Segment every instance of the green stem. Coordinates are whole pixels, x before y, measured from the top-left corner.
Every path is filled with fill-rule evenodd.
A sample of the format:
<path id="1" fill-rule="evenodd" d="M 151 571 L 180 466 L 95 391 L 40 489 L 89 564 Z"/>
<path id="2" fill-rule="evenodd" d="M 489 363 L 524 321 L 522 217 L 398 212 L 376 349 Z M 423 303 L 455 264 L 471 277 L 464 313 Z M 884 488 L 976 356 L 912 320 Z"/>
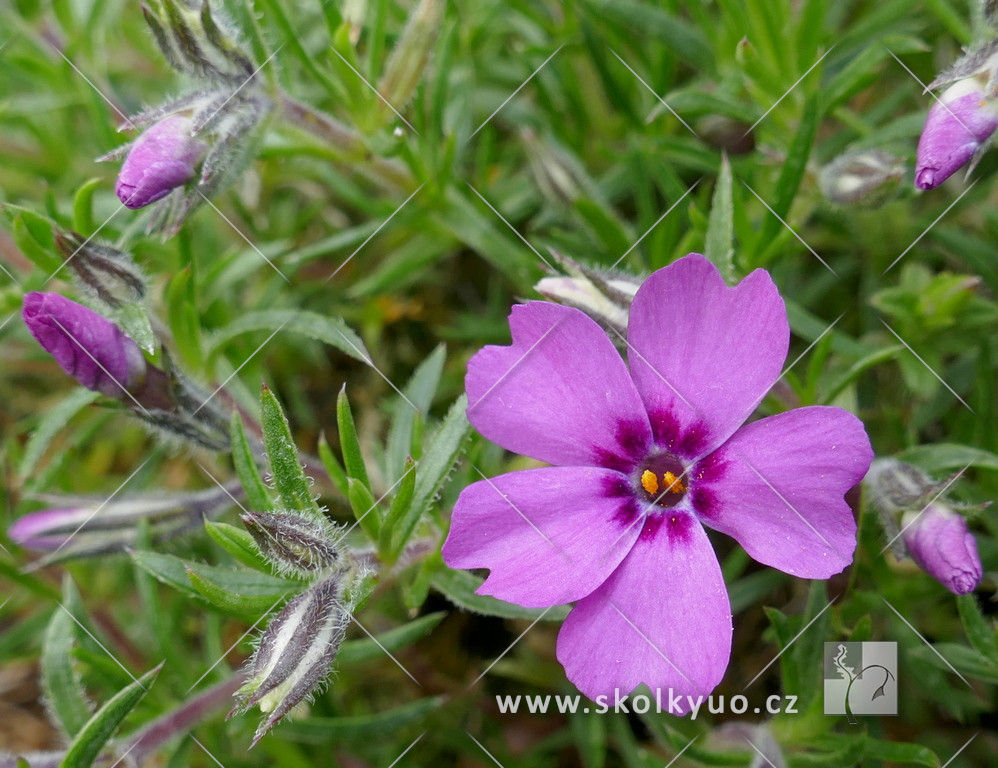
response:
<path id="1" fill-rule="evenodd" d="M 332 117 L 317 110 L 282 93 L 278 97 L 278 104 L 285 119 L 292 124 L 320 139 L 350 159 L 359 161 L 358 169 L 379 183 L 393 187 L 406 189 L 414 187 L 415 180 L 407 168 L 397 162 L 380 157 L 374 154 L 357 132 Z"/>

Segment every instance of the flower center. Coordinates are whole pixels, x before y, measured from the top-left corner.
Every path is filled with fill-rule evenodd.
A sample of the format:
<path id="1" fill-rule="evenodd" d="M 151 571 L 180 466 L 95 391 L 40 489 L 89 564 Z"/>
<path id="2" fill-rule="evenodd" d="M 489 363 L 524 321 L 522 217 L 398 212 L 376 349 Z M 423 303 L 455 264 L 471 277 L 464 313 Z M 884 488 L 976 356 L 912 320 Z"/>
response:
<path id="1" fill-rule="evenodd" d="M 663 453 L 648 458 L 642 463 L 643 467 L 639 479 L 640 485 L 647 500 L 666 508 L 675 506 L 685 495 L 687 488 L 683 481 L 684 468 L 681 462 L 671 454 Z"/>

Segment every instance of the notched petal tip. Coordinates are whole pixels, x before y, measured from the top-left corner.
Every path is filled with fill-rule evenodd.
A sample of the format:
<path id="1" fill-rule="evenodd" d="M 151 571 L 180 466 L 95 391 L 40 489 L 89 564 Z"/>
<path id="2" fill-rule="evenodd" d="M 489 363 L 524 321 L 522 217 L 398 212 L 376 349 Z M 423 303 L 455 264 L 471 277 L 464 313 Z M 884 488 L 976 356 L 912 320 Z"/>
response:
<path id="1" fill-rule="evenodd" d="M 577 309 L 540 301 L 514 306 L 509 319 L 513 343 L 508 346 L 485 346 L 469 361 L 465 384 L 469 400 L 468 419 L 484 436 L 511 451 L 552 464 L 564 466 L 596 466 L 605 452 L 635 460 L 631 447 L 619 444 L 620 424 L 641 432 L 645 445 L 650 438 L 648 419 L 620 353 L 596 322 Z"/>

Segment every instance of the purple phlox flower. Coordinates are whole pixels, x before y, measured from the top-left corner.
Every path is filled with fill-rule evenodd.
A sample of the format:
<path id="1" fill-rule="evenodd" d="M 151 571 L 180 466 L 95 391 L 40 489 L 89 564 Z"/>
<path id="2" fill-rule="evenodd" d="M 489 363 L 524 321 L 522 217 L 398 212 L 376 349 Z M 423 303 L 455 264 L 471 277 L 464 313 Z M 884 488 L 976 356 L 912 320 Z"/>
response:
<path id="1" fill-rule="evenodd" d="M 64 371 L 86 388 L 120 399 L 127 393 L 134 393 L 143 388 L 150 368 L 138 346 L 111 321 L 90 309 L 58 294 L 38 292 L 30 292 L 24 296 L 22 314 L 29 331 L 45 350 L 51 354 Z"/>
<path id="2" fill-rule="evenodd" d="M 555 466 L 514 472 L 470 484 L 457 499 L 443 556 L 450 567 L 491 570 L 478 592 L 533 608 L 576 602 L 560 630 L 556 653 L 570 680 L 588 697 L 629 693 L 642 683 L 668 697 L 668 688 L 683 695 L 708 694 L 722 679 L 731 650 L 732 617 L 725 584 L 704 525 L 736 538 L 756 560 L 804 578 L 828 578 L 851 563 L 857 527 L 843 494 L 863 478 L 873 455 L 861 421 L 839 407 L 804 407 L 743 425 L 778 378 L 788 350 L 789 328 L 784 304 L 767 272 L 756 270 L 735 287 L 727 287 L 716 268 L 700 254 L 692 254 L 649 276 L 633 299 L 627 332 L 628 366 L 596 322 L 577 309 L 536 301 L 512 308 L 512 346 L 486 346 L 467 365 L 468 419 L 485 437 L 510 450 Z M 688 712 L 684 701 L 674 712 Z"/>
<path id="3" fill-rule="evenodd" d="M 123 204 L 130 209 L 142 208 L 163 198 L 175 188 L 182 186 L 198 176 L 196 168 L 206 152 L 207 144 L 191 136 L 192 119 L 181 115 L 171 115 L 156 123 L 141 134 L 132 145 L 120 171 L 115 187 L 115 192 Z"/>
<path id="4" fill-rule="evenodd" d="M 954 83 L 941 94 L 930 110 L 918 145 L 915 186 L 925 190 L 936 188 L 959 169 L 969 162 L 998 128 L 998 101 L 985 93 L 985 84 L 975 75 Z"/>
<path id="5" fill-rule="evenodd" d="M 964 517 L 939 503 L 933 503 L 916 515 L 912 513 L 906 516 L 902 537 L 909 554 L 922 569 L 950 591 L 958 595 L 973 591 L 982 578 L 982 566 L 974 537 L 968 530 Z"/>

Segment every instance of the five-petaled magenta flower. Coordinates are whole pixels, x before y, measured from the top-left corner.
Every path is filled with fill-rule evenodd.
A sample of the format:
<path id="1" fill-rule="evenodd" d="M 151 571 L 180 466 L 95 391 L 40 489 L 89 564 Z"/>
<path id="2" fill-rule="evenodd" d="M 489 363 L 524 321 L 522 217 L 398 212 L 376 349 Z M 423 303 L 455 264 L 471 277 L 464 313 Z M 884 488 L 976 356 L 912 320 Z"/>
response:
<path id="1" fill-rule="evenodd" d="M 929 112 L 918 146 L 915 185 L 924 190 L 936 188 L 973 158 L 975 154 L 998 128 L 998 102 L 984 94 L 984 86 L 978 77 L 974 76 L 957 81 L 942 93 Z"/>
<path id="2" fill-rule="evenodd" d="M 183 185 L 195 178 L 197 172 L 195 167 L 204 155 L 207 145 L 191 136 L 192 119 L 179 115 L 172 115 L 158 122 L 146 130 L 132 145 L 120 171 L 115 187 L 115 192 L 123 204 L 130 209 L 142 208 L 163 198 L 175 188 Z"/>
<path id="3" fill-rule="evenodd" d="M 966 594 L 974 590 L 982 578 L 982 566 L 974 537 L 968 530 L 964 517 L 941 504 L 933 503 L 916 515 L 909 515 L 903 529 L 902 538 L 909 553 L 918 565 L 947 589 L 957 595 Z"/>
<path id="4" fill-rule="evenodd" d="M 135 393 L 145 384 L 149 367 L 139 347 L 112 322 L 94 311 L 58 294 L 39 292 L 30 292 L 24 296 L 22 314 L 29 331 L 45 350 L 52 355 L 64 371 L 85 387 L 120 399 L 126 392 Z"/>
<path id="5" fill-rule="evenodd" d="M 627 366 L 600 327 L 580 310 L 537 301 L 514 307 L 510 319 L 512 346 L 486 346 L 467 365 L 468 418 L 484 436 L 507 449 L 556 466 L 514 472 L 469 485 L 458 498 L 443 556 L 450 567 L 491 569 L 479 592 L 533 608 L 576 602 L 559 633 L 556 653 L 570 680 L 588 697 L 628 693 L 641 684 L 686 695 L 708 694 L 723 678 L 731 647 L 732 617 L 724 581 L 704 525 L 736 538 L 757 561 L 805 578 L 827 578 L 848 566 L 856 544 L 856 523 L 843 495 L 864 477 L 873 455 L 861 421 L 838 407 L 804 407 L 743 425 L 778 378 L 788 350 L 789 329 L 785 307 L 768 273 L 758 269 L 731 289 L 704 256 L 692 254 L 651 275 L 636 293 L 629 316 Z"/>

